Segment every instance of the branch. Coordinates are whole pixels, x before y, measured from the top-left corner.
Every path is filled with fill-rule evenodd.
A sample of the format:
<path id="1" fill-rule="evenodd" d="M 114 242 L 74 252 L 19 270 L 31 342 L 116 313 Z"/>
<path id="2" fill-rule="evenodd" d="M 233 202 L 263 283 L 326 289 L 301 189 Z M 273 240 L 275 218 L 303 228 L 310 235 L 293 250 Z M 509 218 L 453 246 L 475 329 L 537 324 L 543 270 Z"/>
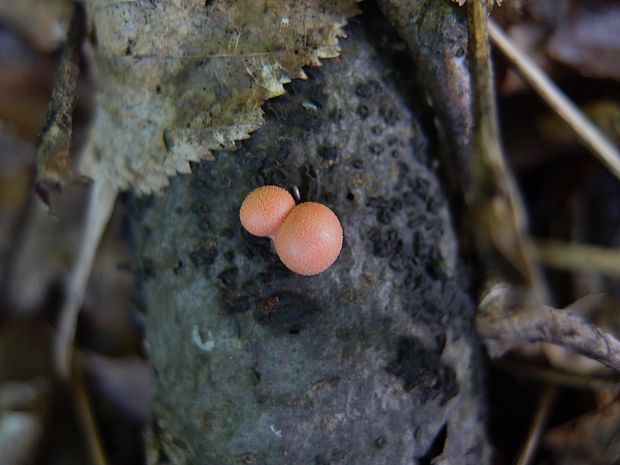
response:
<path id="1" fill-rule="evenodd" d="M 495 312 L 486 314 L 479 314 L 476 324 L 478 332 L 482 339 L 490 356 L 495 359 L 499 358 L 509 351 L 518 347 L 537 342 L 543 342 L 561 346 L 572 351 L 597 361 L 615 370 L 620 372 L 620 341 L 610 334 L 602 330 L 598 327 L 567 311 L 548 307 L 533 309 L 527 309 L 507 314 L 500 314 Z"/>
<path id="2" fill-rule="evenodd" d="M 487 11 L 481 0 L 474 0 L 467 3 L 469 31 L 469 58 L 471 71 L 473 95 L 474 128 L 472 148 L 472 163 L 474 167 L 474 181 L 467 195 L 467 200 L 480 253 L 486 259 L 488 269 L 494 263 L 500 263 L 503 257 L 518 273 L 524 284 L 533 291 L 540 302 L 548 301 L 548 291 L 537 262 L 531 251 L 531 247 L 527 238 L 527 221 L 522 199 L 505 158 L 499 135 L 495 97 L 495 87 L 491 64 L 490 51 L 487 34 Z"/>
<path id="3" fill-rule="evenodd" d="M 69 378 L 72 353 L 72 349 L 76 328 L 77 318 L 81 307 L 99 243 L 111 216 L 118 191 L 106 181 L 101 179 L 95 179 L 90 188 L 90 195 L 88 203 L 88 209 L 84 224 L 84 234 L 80 242 L 80 247 L 76 261 L 67 280 L 65 297 L 59 319 L 59 332 L 54 343 L 54 359 L 55 367 L 59 375 L 64 378 Z"/>

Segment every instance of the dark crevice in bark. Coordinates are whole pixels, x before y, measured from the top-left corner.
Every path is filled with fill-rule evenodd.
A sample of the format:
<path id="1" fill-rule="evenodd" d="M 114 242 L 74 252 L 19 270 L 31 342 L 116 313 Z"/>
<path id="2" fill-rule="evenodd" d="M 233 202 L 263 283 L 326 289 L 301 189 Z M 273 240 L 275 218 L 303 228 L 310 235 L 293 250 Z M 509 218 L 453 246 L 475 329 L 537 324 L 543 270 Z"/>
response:
<path id="1" fill-rule="evenodd" d="M 426 454 L 418 460 L 418 465 L 432 465 L 434 459 L 441 455 L 443 452 L 447 436 L 447 426 L 445 423 L 439 430 L 432 443 L 431 446 Z"/>

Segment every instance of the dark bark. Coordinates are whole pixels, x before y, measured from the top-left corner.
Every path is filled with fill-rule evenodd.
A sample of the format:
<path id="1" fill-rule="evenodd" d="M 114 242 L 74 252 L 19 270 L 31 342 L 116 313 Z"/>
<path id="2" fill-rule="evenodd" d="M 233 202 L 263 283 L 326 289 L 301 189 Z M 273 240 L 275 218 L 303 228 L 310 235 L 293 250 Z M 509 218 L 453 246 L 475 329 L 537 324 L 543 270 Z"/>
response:
<path id="1" fill-rule="evenodd" d="M 323 68 L 309 70 L 310 80 L 290 84 L 288 94 L 266 104 L 267 123 L 235 152 L 218 152 L 215 161 L 196 165 L 193 176 L 177 176 L 162 197 L 129 201 L 146 311 L 147 348 L 153 368 L 153 409 L 148 441 L 149 463 L 198 464 L 382 464 L 391 465 L 432 463 L 488 464 L 489 448 L 484 430 L 484 391 L 481 381 L 481 354 L 473 329 L 474 307 L 467 293 L 446 201 L 434 168 L 434 156 L 420 118 L 419 93 L 411 77 L 414 73 L 404 45 L 385 30 L 385 22 L 374 9 L 351 23 L 341 58 L 325 61 Z M 298 185 L 303 199 L 324 202 L 338 214 L 346 236 L 341 256 L 328 271 L 310 278 L 291 274 L 277 259 L 270 240 L 252 237 L 242 230 L 237 215 L 242 200 L 250 190 L 262 184 Z"/>

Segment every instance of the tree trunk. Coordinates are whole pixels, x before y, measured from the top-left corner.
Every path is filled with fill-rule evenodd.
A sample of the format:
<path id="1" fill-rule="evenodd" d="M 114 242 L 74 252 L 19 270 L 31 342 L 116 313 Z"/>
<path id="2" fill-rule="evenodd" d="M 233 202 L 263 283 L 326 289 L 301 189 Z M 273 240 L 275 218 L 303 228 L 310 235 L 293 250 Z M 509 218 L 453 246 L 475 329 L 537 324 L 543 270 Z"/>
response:
<path id="1" fill-rule="evenodd" d="M 461 263 L 447 205 L 435 168 L 435 155 L 429 137 L 433 129 L 424 125 L 422 97 L 414 82 L 414 69 L 404 46 L 388 29 L 378 10 L 372 9 L 351 22 L 340 59 L 325 60 L 322 68 L 308 70 L 309 80 L 291 83 L 287 94 L 266 104 L 267 122 L 234 152 L 217 152 L 215 160 L 194 166 L 194 175 L 176 177 L 162 197 L 129 200 L 146 314 L 146 346 L 153 367 L 152 418 L 148 436 L 149 463 L 233 465 L 332 464 L 380 465 L 431 464 L 488 464 L 490 451 L 485 432 L 484 388 L 481 377 L 482 356 L 473 328 L 474 309 Z M 302 199 L 324 202 L 338 214 L 344 228 L 344 247 L 335 265 L 315 277 L 302 277 L 289 272 L 277 259 L 271 239 L 250 237 L 239 224 L 238 211 L 245 194 L 264 183 L 299 187 Z"/>

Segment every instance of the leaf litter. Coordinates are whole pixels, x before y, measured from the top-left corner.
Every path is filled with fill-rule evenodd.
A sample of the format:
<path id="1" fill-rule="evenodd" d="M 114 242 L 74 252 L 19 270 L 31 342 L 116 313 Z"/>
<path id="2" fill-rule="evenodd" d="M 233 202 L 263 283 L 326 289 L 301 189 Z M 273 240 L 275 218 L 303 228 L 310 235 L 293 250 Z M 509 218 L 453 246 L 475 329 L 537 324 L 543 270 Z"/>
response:
<path id="1" fill-rule="evenodd" d="M 184 140 L 182 135 L 183 131 L 190 132 L 194 131 L 198 129 L 204 129 L 197 126 L 195 127 L 190 125 L 190 127 L 181 128 L 177 128 L 173 127 L 168 131 L 169 127 L 161 127 L 161 138 L 160 142 L 163 142 L 163 147 L 168 153 L 173 153 L 168 146 L 174 147 L 174 143 L 177 141 L 182 141 Z M 105 85 L 106 81 L 109 77 L 103 67 L 110 65 L 105 63 L 101 62 L 100 58 L 97 54 L 97 71 L 96 75 L 100 80 L 100 85 Z M 136 53 L 135 50 L 136 43 L 135 43 L 130 40 L 126 42 L 127 47 L 124 50 L 125 53 L 130 52 L 130 55 Z M 165 167 L 165 156 L 163 161 L 160 160 L 160 166 L 168 177 L 168 172 L 175 168 L 175 163 L 178 162 L 171 163 L 172 169 L 169 165 Z M 100 94 L 99 101 L 104 103 L 102 103 L 97 111 L 105 111 L 104 105 L 107 101 L 101 97 L 104 94 Z M 110 191 L 114 193 L 115 198 L 115 194 L 120 187 L 115 185 L 110 186 Z M 104 156 L 103 155 L 109 153 L 107 151 L 96 153 L 95 158 Z M 157 58 L 152 56 L 150 57 L 144 56 L 145 60 L 156 60 Z M 113 142 L 110 137 L 109 141 L 102 140 L 103 142 L 107 142 L 108 145 L 112 146 L 114 141 Z M 119 114 L 113 115 L 119 118 L 123 118 L 125 114 L 121 113 L 117 113 Z M 209 152 L 207 148 L 204 155 L 206 160 L 209 156 Z M 112 5 L 112 2 L 98 2 L 101 4 Z M 100 41 L 102 36 L 95 34 L 96 39 Z M 167 121 L 165 113 L 162 117 L 162 121 Z M 160 85 L 159 91 L 161 94 L 164 85 Z M 115 127 L 115 130 L 122 132 L 122 128 Z M 95 159 L 95 163 L 101 163 L 101 159 L 96 159 Z M 185 2 L 175 2 L 174 5 L 175 6 Z M 92 132 L 91 134 L 91 139 L 89 139 L 89 143 L 92 143 Z M 234 147 L 234 140 L 231 144 L 230 148 Z M 129 173 L 136 176 L 140 174 L 139 173 Z M 179 76 L 184 71 L 178 70 Z M 153 187 L 147 192 L 155 191 Z M 135 190 L 138 192 L 146 192 L 138 189 Z M 117 96 L 113 98 L 118 98 L 118 94 L 109 94 Z M 190 60 L 192 59 L 189 56 L 185 59 Z M 101 147 L 96 147 L 97 151 L 99 151 Z M 154 177 L 160 179 L 159 174 Z M 107 149 L 106 144 L 103 144 L 103 147 Z M 112 119 L 112 115 L 108 115 L 109 118 Z M 133 161 L 130 160 L 125 163 L 130 163 Z M 143 134 L 149 135 L 148 131 Z M 120 170 L 122 171 L 125 167 L 121 167 Z M 130 123 L 127 127 L 132 127 Z M 193 147 L 195 146 L 189 145 L 187 147 Z M 186 169 L 186 167 L 181 166 L 181 168 Z M 196 57 L 196 63 L 199 61 Z M 137 144 L 137 146 L 142 146 L 141 144 Z M 145 146 L 149 146 L 149 144 L 144 144 Z M 116 16 L 117 20 L 120 16 Z M 131 2 L 134 3 L 141 3 L 139 2 Z M 127 185 L 131 188 L 130 184 Z M 151 146 L 152 149 L 155 146 Z M 182 171 L 180 168 L 178 171 Z M 122 2 L 125 3 L 130 3 L 128 2 Z M 157 91 L 157 87 L 155 90 Z M 129 104 L 132 102 L 128 102 Z M 154 133 L 155 135 L 158 133 Z M 180 136 L 177 134 L 181 134 Z M 175 170 L 173 174 L 176 172 Z"/>

